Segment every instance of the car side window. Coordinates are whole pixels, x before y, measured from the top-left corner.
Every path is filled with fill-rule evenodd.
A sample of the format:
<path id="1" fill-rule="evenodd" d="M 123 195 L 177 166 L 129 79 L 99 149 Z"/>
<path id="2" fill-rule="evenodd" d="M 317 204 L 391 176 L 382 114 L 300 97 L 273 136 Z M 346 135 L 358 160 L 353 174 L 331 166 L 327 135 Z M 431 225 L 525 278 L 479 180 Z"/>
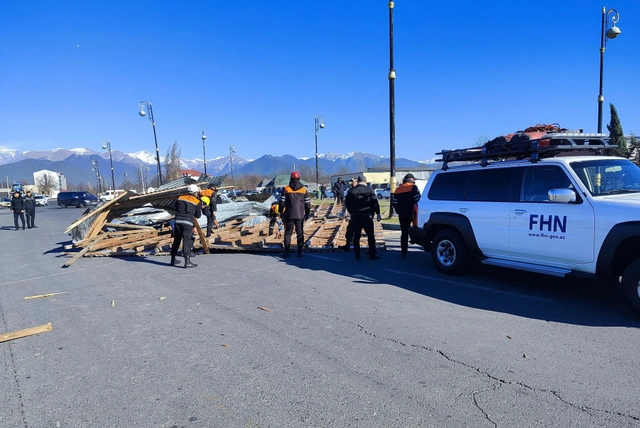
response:
<path id="1" fill-rule="evenodd" d="M 458 172 L 451 172 L 441 173 L 436 175 L 429 191 L 428 196 L 429 200 L 463 200 L 465 196 L 469 181 L 472 171 L 460 171 Z"/>
<path id="2" fill-rule="evenodd" d="M 522 192 L 522 196 L 521 200 L 524 202 L 549 202 L 548 193 L 549 189 L 568 188 L 574 189 L 567 174 L 558 166 L 538 166 L 525 168 L 523 179 Z"/>
<path id="3" fill-rule="evenodd" d="M 469 189 L 466 195 L 466 201 L 473 201 L 504 202 L 509 202 L 514 200 L 512 189 L 512 178 L 515 168 L 507 168 L 487 169 L 483 168 L 474 172 Z"/>

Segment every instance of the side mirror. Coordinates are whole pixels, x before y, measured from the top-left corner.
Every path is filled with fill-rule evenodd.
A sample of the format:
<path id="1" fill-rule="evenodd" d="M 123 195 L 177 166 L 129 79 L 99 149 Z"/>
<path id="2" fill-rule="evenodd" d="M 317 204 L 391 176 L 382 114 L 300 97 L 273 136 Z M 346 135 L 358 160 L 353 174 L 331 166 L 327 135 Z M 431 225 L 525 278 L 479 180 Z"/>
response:
<path id="1" fill-rule="evenodd" d="M 564 188 L 558 188 L 554 189 L 550 189 L 548 192 L 548 198 L 550 202 L 559 203 L 571 203 L 576 202 L 576 195 L 574 191 L 570 189 Z"/>

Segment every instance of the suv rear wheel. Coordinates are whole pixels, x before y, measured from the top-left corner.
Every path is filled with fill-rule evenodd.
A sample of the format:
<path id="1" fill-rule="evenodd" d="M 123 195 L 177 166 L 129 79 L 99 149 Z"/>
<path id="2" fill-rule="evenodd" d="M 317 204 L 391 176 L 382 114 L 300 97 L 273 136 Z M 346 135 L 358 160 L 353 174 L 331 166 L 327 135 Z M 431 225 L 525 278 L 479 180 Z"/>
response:
<path id="1" fill-rule="evenodd" d="M 433 240 L 431 248 L 431 253 L 433 261 L 438 270 L 447 274 L 460 274 L 465 270 L 468 258 L 467 253 L 467 249 L 459 233 L 453 230 L 446 229 L 437 233 Z"/>
<path id="2" fill-rule="evenodd" d="M 629 305 L 640 315 L 640 259 L 637 259 L 628 266 L 625 270 L 622 277 L 622 291 Z"/>

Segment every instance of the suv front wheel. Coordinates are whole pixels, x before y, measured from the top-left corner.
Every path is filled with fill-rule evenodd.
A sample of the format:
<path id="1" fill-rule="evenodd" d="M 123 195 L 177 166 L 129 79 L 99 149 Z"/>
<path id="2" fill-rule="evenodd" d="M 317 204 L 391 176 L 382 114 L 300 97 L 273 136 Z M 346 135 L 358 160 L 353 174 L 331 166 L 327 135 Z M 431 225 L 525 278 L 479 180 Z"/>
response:
<path id="1" fill-rule="evenodd" d="M 640 259 L 637 259 L 626 268 L 622 276 L 622 292 L 630 306 L 640 315 Z"/>
<path id="2" fill-rule="evenodd" d="M 460 274 L 465 270 L 467 262 L 467 249 L 459 233 L 453 230 L 445 229 L 437 233 L 433 240 L 431 248 L 431 253 L 433 261 L 438 270 L 447 274 Z"/>

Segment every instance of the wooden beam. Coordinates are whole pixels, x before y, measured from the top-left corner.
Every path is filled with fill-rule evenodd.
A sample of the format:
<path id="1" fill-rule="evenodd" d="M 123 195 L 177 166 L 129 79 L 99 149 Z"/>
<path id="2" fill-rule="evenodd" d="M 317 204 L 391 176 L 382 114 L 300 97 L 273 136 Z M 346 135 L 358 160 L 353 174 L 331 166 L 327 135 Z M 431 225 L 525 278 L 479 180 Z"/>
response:
<path id="1" fill-rule="evenodd" d="M 68 267 L 80 258 L 86 253 L 92 249 L 95 245 L 96 244 L 106 238 L 108 235 L 100 235 L 92 245 L 86 247 L 77 254 L 70 260 L 63 265 L 63 267 Z"/>
<path id="2" fill-rule="evenodd" d="M 38 334 L 43 332 L 52 331 L 52 327 L 51 323 L 47 323 L 49 324 L 29 328 L 9 333 L 0 334 L 0 343 L 8 341 L 27 336 Z"/>
<path id="3" fill-rule="evenodd" d="M 104 211 L 111 206 L 115 204 L 121 200 L 127 200 L 131 196 L 131 192 L 124 192 L 113 199 L 100 206 L 96 208 L 73 223 L 66 229 L 64 233 L 68 233 L 75 227 L 79 225 L 87 219 Z"/>
<path id="4" fill-rule="evenodd" d="M 200 239 L 200 242 L 206 254 L 210 254 L 208 243 L 202 230 L 196 218 L 194 217 L 193 219 L 196 230 Z"/>

